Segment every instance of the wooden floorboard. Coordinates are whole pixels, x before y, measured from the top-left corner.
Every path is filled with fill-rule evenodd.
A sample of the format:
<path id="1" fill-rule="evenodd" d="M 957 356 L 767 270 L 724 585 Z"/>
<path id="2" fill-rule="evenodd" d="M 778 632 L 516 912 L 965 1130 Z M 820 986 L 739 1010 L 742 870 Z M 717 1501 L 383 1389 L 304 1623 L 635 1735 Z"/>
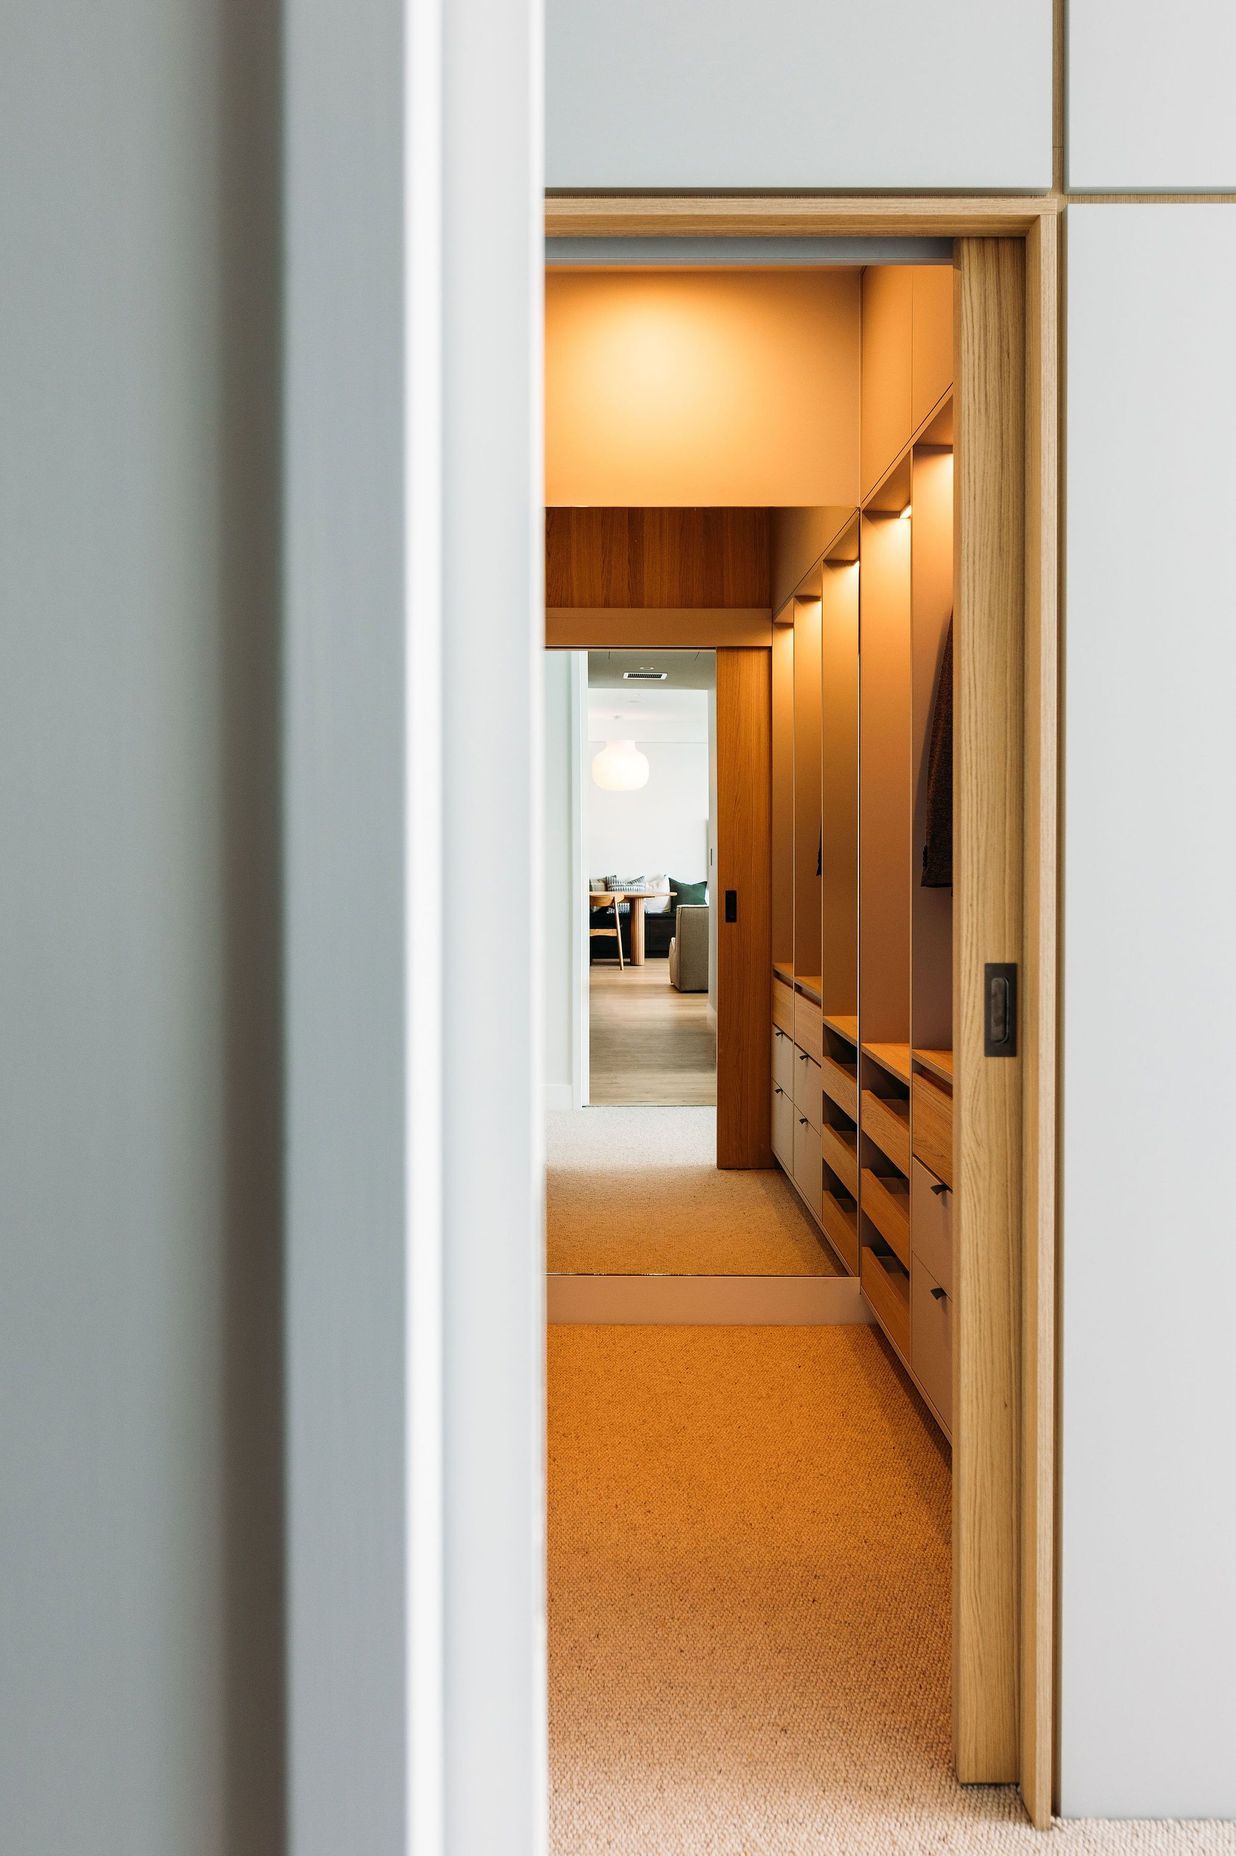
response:
<path id="1" fill-rule="evenodd" d="M 595 1105 L 656 1105 L 715 1106 L 717 1098 L 715 1036 L 708 1023 L 707 993 L 680 993 L 670 985 L 666 959 L 651 959 L 641 966 L 594 965 L 590 971 L 590 1101 Z"/>

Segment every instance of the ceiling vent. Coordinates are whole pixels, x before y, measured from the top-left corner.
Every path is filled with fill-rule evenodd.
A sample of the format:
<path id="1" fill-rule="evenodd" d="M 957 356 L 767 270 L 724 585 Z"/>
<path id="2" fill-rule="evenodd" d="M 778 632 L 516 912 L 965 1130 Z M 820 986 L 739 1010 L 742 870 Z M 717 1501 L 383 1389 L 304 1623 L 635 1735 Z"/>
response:
<path id="1" fill-rule="evenodd" d="M 667 680 L 668 673 L 650 668 L 642 668 L 634 670 L 623 671 L 623 681 L 631 681 L 659 682 Z"/>

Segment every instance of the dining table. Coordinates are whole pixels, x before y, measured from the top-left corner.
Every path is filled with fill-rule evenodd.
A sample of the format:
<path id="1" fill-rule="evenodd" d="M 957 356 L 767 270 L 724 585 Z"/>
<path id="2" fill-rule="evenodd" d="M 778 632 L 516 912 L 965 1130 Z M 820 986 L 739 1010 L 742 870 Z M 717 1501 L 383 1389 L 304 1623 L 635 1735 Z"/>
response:
<path id="1" fill-rule="evenodd" d="M 629 904 L 629 949 L 628 958 L 631 965 L 640 965 L 645 963 L 645 907 L 648 901 L 670 901 L 676 892 L 621 889 L 601 892 L 589 891 L 589 907 L 616 907 L 623 902 Z"/>

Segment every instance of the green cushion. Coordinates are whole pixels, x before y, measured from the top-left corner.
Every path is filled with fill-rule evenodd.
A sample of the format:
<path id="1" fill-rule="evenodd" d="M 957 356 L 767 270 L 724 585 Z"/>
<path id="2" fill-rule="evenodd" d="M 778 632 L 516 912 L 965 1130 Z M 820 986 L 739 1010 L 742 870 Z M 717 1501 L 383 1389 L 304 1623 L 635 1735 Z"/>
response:
<path id="1" fill-rule="evenodd" d="M 676 893 L 672 899 L 675 907 L 706 904 L 708 900 L 706 880 L 695 883 L 685 882 L 671 876 L 669 888 Z"/>

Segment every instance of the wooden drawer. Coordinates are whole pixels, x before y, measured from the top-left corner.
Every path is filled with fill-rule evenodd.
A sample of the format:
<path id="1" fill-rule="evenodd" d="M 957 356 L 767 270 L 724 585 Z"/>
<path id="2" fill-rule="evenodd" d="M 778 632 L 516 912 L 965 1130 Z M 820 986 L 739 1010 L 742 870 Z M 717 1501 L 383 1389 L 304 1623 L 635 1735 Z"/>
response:
<path id="1" fill-rule="evenodd" d="M 791 1097 L 785 1089 L 774 1083 L 772 1095 L 772 1147 L 775 1156 L 787 1173 L 793 1173 L 793 1135 L 795 1123 L 795 1113 Z"/>
<path id="2" fill-rule="evenodd" d="M 854 1201 L 842 1199 L 825 1187 L 821 1195 L 820 1222 L 834 1249 L 851 1273 L 857 1273 L 859 1265 L 858 1211 Z"/>
<path id="3" fill-rule="evenodd" d="M 938 1283 L 951 1295 L 953 1291 L 952 1208 L 953 1189 L 944 1186 L 920 1161 L 914 1160 L 911 1171 L 911 1214 L 912 1246 L 915 1259 L 925 1263 Z"/>
<path id="4" fill-rule="evenodd" d="M 778 1027 L 774 1027 L 772 1035 L 772 1081 L 792 1096 L 795 1067 L 794 1061 L 795 1049 L 791 1035 Z"/>
<path id="5" fill-rule="evenodd" d="M 795 1048 L 793 1096 L 796 1108 L 805 1115 L 818 1134 L 823 1122 L 821 1074 L 820 1066 L 806 1052 Z"/>
<path id="6" fill-rule="evenodd" d="M 772 982 L 772 1018 L 773 1024 L 792 1036 L 794 1027 L 793 1019 L 794 1001 L 795 996 L 791 987 L 775 978 Z"/>
<path id="7" fill-rule="evenodd" d="M 871 1137 L 887 1157 L 908 1176 L 910 1161 L 909 1099 L 880 1097 L 870 1090 L 863 1090 L 861 1101 L 861 1125 L 863 1133 Z"/>
<path id="8" fill-rule="evenodd" d="M 842 1181 L 856 1200 L 858 1195 L 857 1133 L 851 1129 L 839 1129 L 826 1124 L 821 1130 L 819 1142 L 823 1159 Z"/>
<path id="9" fill-rule="evenodd" d="M 858 1121 L 858 1090 L 855 1069 L 841 1064 L 824 1052 L 821 1059 L 821 1080 L 824 1093 L 854 1120 Z"/>
<path id="10" fill-rule="evenodd" d="M 913 1153 L 947 1186 L 953 1185 L 953 1103 L 951 1095 L 939 1085 L 925 1076 L 915 1074 L 912 1081 L 911 1118 Z"/>
<path id="11" fill-rule="evenodd" d="M 925 1396 L 936 1412 L 947 1432 L 951 1431 L 953 1299 L 917 1256 L 911 1278 L 912 1372 Z"/>
<path id="12" fill-rule="evenodd" d="M 882 1258 L 868 1247 L 864 1247 L 862 1255 L 861 1287 L 884 1330 L 907 1366 L 910 1362 L 910 1316 L 909 1279 L 893 1258 Z"/>
<path id="13" fill-rule="evenodd" d="M 818 1221 L 821 1214 L 822 1171 L 819 1133 L 802 1114 L 795 1113 L 793 1134 L 793 1177 L 800 1193 Z"/>
<path id="14" fill-rule="evenodd" d="M 823 1055 L 823 1034 L 822 1015 L 820 1007 L 795 993 L 794 1000 L 793 1034 L 795 1043 L 818 1063 Z"/>
<path id="15" fill-rule="evenodd" d="M 861 1208 L 895 1252 L 905 1268 L 909 1270 L 911 1255 L 909 1190 L 907 1182 L 896 1175 L 881 1176 L 864 1167 L 861 1176 Z"/>

